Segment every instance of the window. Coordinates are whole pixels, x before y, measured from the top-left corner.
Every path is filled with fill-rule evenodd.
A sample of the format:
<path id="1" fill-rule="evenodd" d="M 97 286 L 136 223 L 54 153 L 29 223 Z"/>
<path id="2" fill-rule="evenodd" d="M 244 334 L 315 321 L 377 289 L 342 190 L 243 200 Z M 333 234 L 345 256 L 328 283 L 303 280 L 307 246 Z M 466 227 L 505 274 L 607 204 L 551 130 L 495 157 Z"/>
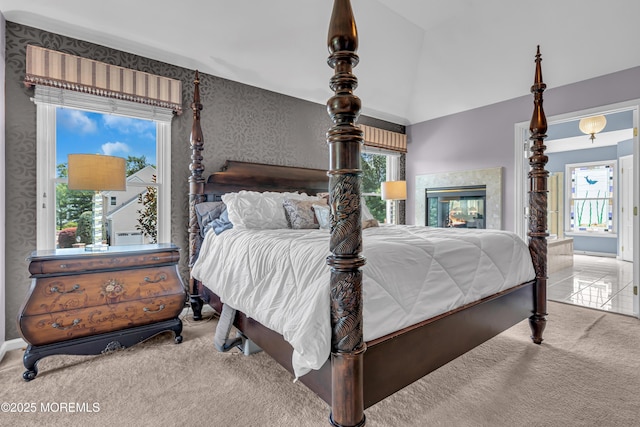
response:
<path id="1" fill-rule="evenodd" d="M 110 201 L 108 208 L 112 209 L 114 200 L 122 199 L 121 204 L 128 193 L 136 193 L 127 199 L 137 203 L 137 194 L 155 190 L 157 194 L 157 242 L 169 242 L 171 238 L 170 209 L 170 138 L 173 113 L 170 109 L 45 86 L 36 86 L 34 99 L 37 106 L 37 165 L 38 171 L 37 184 L 38 190 L 37 249 L 51 249 L 56 247 L 56 236 L 61 227 L 67 224 L 72 225 L 82 212 L 69 213 L 60 208 L 62 203 L 69 207 L 69 203 L 61 199 L 66 186 L 65 161 L 58 154 L 65 156 L 70 152 L 81 153 L 102 153 L 140 160 L 140 151 L 126 152 L 122 141 L 111 141 L 113 145 L 92 146 L 90 140 L 78 139 L 72 148 L 64 148 L 58 141 L 62 134 L 62 124 L 65 119 L 76 118 L 78 130 L 82 123 L 90 127 L 90 121 L 119 122 L 124 130 L 123 122 L 132 127 L 142 127 L 152 134 L 151 148 L 145 165 L 153 168 L 128 176 L 127 191 L 116 194 L 103 193 L 103 197 Z M 140 232 L 135 229 L 119 230 L 116 223 L 110 222 L 107 214 L 105 218 L 105 235 L 115 244 L 143 243 L 129 239 L 118 243 L 116 235 L 136 235 Z M 76 194 L 79 198 L 77 211 L 87 210 L 89 206 L 82 206 L 82 194 Z M 116 152 L 111 149 L 121 149 Z"/>
<path id="2" fill-rule="evenodd" d="M 145 216 L 150 216 L 150 222 L 154 225 L 157 214 L 154 207 L 153 212 L 145 210 L 144 196 L 147 192 L 147 187 L 153 187 L 152 193 L 157 193 L 153 177 L 156 175 L 155 163 L 157 157 L 156 148 L 156 126 L 154 121 L 61 107 L 57 107 L 56 112 L 56 232 L 58 236 L 62 230 L 67 230 L 66 235 L 75 229 L 75 243 L 80 244 L 89 244 L 93 242 L 92 225 L 96 208 L 91 204 L 94 197 L 94 191 L 76 191 L 67 189 L 68 154 L 97 154 L 120 157 L 126 159 L 126 175 L 127 185 L 125 191 L 99 191 L 99 206 L 105 206 L 104 212 L 100 207 L 98 235 L 110 245 L 140 244 L 155 243 L 155 230 L 151 233 L 141 234 L 136 232 L 146 220 Z M 58 239 L 55 244 L 57 248 L 69 247 L 69 240 L 62 242 Z M 137 240 L 119 238 L 119 236 L 134 235 L 140 236 Z M 121 201 L 120 206 L 115 202 L 119 197 Z"/>
<path id="3" fill-rule="evenodd" d="M 381 183 L 385 181 L 394 181 L 399 179 L 400 159 L 400 153 L 368 147 L 365 147 L 361 155 L 361 160 L 363 173 L 362 186 L 362 194 L 368 208 L 374 217 L 381 223 L 388 222 L 387 218 L 391 218 L 392 210 L 397 211 L 397 201 L 385 201 L 381 199 Z"/>
<path id="4" fill-rule="evenodd" d="M 591 234 L 615 234 L 615 194 L 616 190 L 615 173 L 616 161 L 604 161 L 579 164 L 566 164 L 567 194 L 566 205 L 566 228 L 568 232 Z"/>

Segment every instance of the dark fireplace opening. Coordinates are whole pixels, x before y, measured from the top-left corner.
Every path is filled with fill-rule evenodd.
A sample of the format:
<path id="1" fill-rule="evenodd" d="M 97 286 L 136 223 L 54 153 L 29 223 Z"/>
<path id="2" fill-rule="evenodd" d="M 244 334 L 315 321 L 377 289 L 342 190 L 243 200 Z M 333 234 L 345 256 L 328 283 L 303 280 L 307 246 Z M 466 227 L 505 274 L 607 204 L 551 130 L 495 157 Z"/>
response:
<path id="1" fill-rule="evenodd" d="M 468 186 L 429 188 L 425 189 L 426 201 L 426 225 L 434 227 L 477 228 L 486 229 L 485 217 L 486 193 L 486 185 L 480 185 L 478 186 Z"/>

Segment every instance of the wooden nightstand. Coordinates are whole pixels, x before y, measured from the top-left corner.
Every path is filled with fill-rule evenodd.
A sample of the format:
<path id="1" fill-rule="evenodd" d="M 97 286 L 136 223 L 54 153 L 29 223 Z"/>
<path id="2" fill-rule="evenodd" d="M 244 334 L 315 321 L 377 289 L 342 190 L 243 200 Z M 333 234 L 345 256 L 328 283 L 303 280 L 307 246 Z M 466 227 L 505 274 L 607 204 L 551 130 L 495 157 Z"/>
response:
<path id="1" fill-rule="evenodd" d="M 187 300 L 187 293 L 178 273 L 179 249 L 173 244 L 154 244 L 152 245 L 114 246 L 103 252 L 88 252 L 83 249 L 60 249 L 33 252 L 30 258 L 29 270 L 33 279 L 28 296 L 20 311 L 18 322 L 20 332 L 29 345 L 23 357 L 25 369 L 23 378 L 28 381 L 37 376 L 37 363 L 42 358 L 57 354 L 90 355 L 104 353 L 136 344 L 162 332 L 174 331 L 176 344 L 182 342 L 182 321 L 178 318 Z"/>

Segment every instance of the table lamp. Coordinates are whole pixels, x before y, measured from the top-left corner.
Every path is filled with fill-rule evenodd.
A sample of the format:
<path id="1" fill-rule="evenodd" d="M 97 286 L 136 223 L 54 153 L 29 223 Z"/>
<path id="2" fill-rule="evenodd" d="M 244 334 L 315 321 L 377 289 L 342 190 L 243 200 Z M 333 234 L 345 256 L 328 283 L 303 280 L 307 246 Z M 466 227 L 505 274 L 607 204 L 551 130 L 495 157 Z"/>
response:
<path id="1" fill-rule="evenodd" d="M 108 245 L 102 243 L 102 227 L 103 203 L 101 191 L 121 191 L 126 190 L 126 177 L 125 173 L 126 163 L 125 158 L 95 154 L 68 154 L 68 189 L 73 190 L 89 190 L 94 191 L 93 204 L 93 243 L 84 247 L 86 251 L 107 251 Z"/>
<path id="2" fill-rule="evenodd" d="M 391 210 L 390 214 L 391 218 L 391 223 L 397 224 L 396 212 L 397 210 L 397 201 L 402 200 L 406 200 L 407 196 L 406 181 L 386 181 L 381 183 L 381 200 L 387 200 L 392 201 L 391 206 Z"/>

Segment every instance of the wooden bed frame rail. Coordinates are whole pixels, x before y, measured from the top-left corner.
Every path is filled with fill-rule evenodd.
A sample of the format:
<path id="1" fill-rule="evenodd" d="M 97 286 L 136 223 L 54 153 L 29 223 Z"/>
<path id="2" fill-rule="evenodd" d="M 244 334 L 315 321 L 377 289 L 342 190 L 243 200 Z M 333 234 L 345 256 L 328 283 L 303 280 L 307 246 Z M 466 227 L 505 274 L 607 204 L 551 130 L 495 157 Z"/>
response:
<path id="1" fill-rule="evenodd" d="M 335 426 L 362 426 L 366 424 L 365 409 L 524 319 L 529 319 L 534 343 L 540 344 L 546 323 L 547 245 L 547 157 L 544 153 L 547 125 L 543 107 L 543 93 L 546 87 L 542 79 L 540 49 L 536 52 L 534 85 L 530 88 L 534 96 L 534 111 L 530 126 L 533 154 L 530 158 L 529 187 L 529 246 L 536 275 L 535 280 L 368 343 L 363 341 L 362 296 L 362 267 L 366 262 L 362 254 L 360 153 L 362 144 L 362 131 L 355 126 L 361 109 L 360 99 L 353 94 L 358 82 L 352 71 L 358 63 L 358 36 L 350 0 L 335 0 L 328 32 L 329 64 L 335 71 L 329 86 L 335 93 L 327 102 L 327 110 L 333 123 L 326 135 L 330 158 L 328 171 L 234 162 L 227 162 L 222 171 L 211 175 L 207 184 L 203 177 L 203 138 L 200 122 L 201 109 L 198 71 L 194 79 L 193 126 L 190 140 L 192 149 L 189 184 L 189 267 L 193 266 L 202 243 L 195 206 L 207 200 L 207 194 L 241 190 L 268 191 L 327 191 L 327 174 L 331 217 L 330 255 L 326 260 L 331 270 L 330 293 L 332 339 L 330 360 L 319 370 L 305 375 L 299 379 L 331 405 L 330 423 Z M 291 346 L 280 336 L 239 312 L 234 325 L 292 373 Z M 220 312 L 220 298 L 191 277 L 193 319 L 199 319 L 203 302 Z"/>

